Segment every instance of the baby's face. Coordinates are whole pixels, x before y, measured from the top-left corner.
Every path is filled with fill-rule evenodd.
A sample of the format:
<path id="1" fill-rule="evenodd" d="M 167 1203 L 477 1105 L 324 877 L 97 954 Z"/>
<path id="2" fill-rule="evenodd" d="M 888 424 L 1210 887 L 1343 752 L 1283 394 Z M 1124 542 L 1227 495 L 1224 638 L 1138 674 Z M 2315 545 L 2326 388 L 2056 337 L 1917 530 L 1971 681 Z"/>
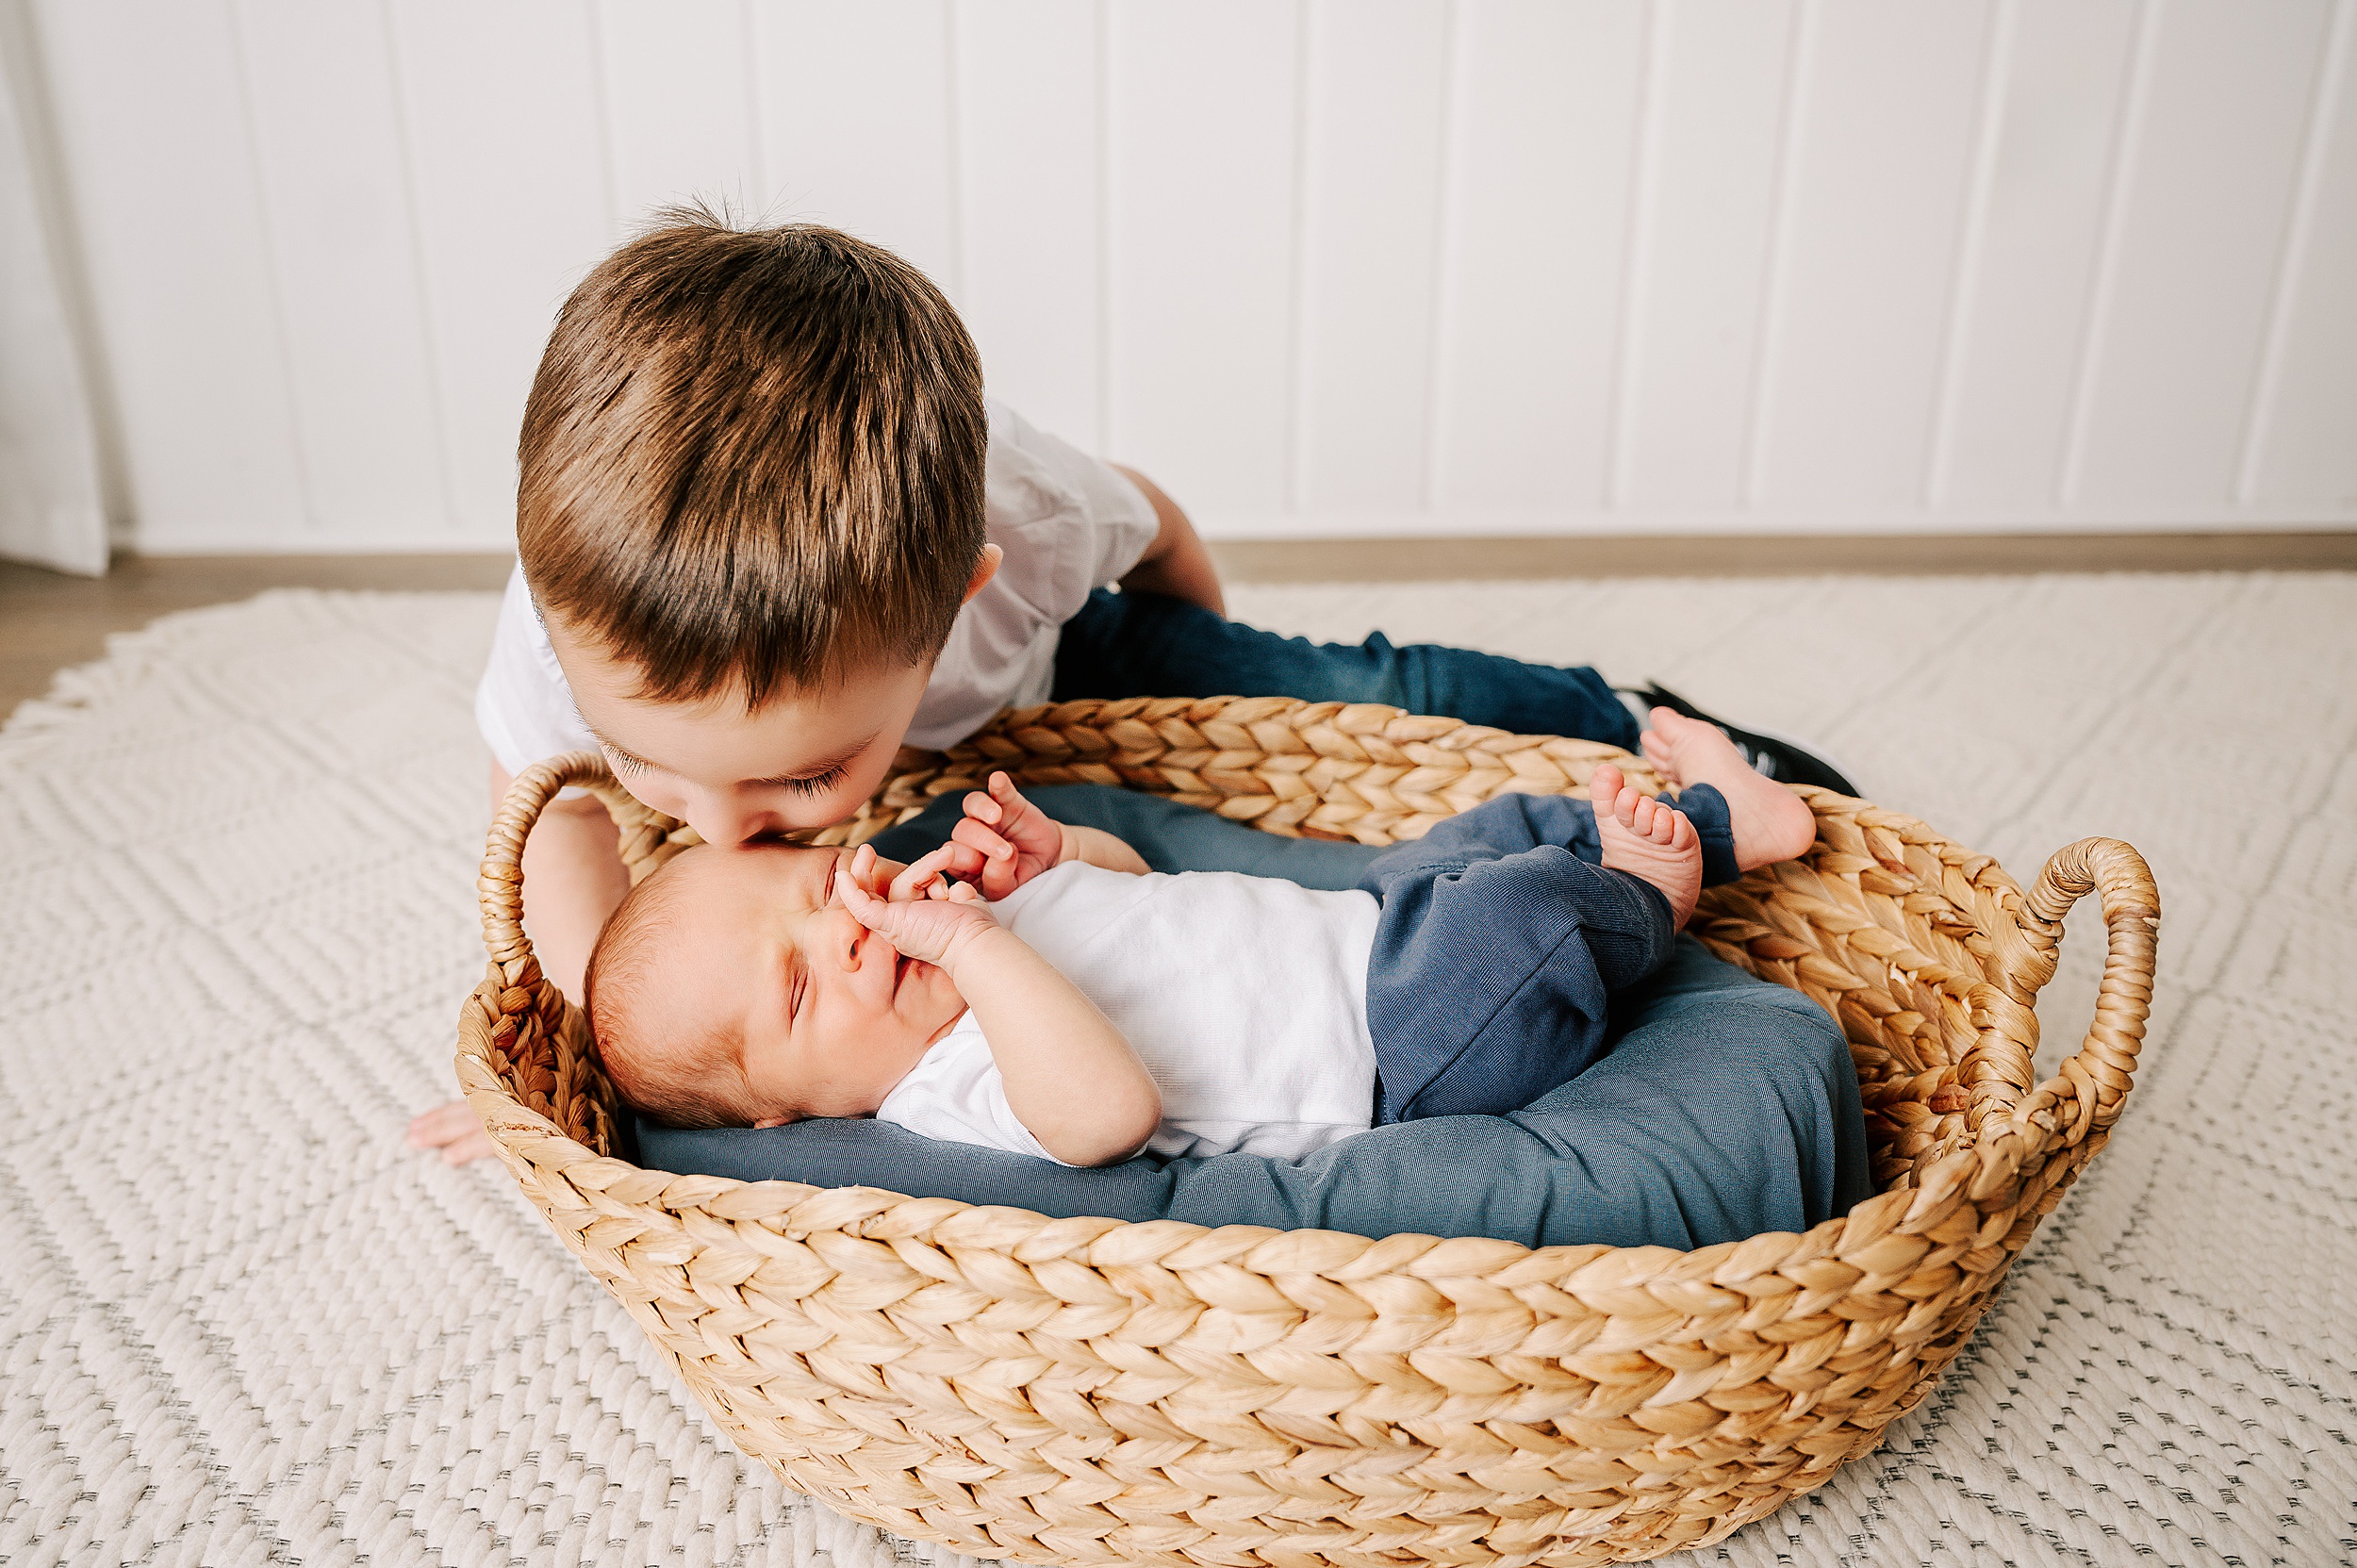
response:
<path id="1" fill-rule="evenodd" d="M 943 969 L 901 955 L 850 915 L 832 891 L 834 871 L 847 851 L 758 842 L 733 848 L 703 846 L 684 850 L 664 873 L 689 875 L 683 917 L 691 933 L 668 968 L 675 995 L 712 1021 L 731 1023 L 744 1043 L 744 1068 L 766 1127 L 811 1116 L 868 1114 L 962 1014 L 965 1005 Z"/>

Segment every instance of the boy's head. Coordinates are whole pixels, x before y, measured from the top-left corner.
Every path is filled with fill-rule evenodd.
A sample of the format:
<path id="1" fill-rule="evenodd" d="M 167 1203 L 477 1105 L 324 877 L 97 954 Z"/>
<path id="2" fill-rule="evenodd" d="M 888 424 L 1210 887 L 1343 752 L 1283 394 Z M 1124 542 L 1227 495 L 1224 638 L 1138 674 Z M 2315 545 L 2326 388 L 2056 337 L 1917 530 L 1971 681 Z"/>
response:
<path id="1" fill-rule="evenodd" d="M 984 540 L 985 420 L 979 356 L 953 309 L 923 274 L 879 247 L 810 224 L 744 232 L 699 210 L 675 209 L 594 269 L 565 304 L 531 390 L 519 445 L 518 538 L 523 571 L 578 703 L 633 793 L 719 842 L 841 820 L 882 781 L 961 603 L 989 577 L 997 554 Z"/>
<path id="2" fill-rule="evenodd" d="M 703 846 L 685 850 L 631 891 L 608 920 L 590 957 L 585 978 L 586 1010 L 608 1073 L 628 1102 L 658 1120 L 681 1127 L 766 1126 L 806 1117 L 869 1114 L 965 1006 L 944 970 L 902 956 L 858 922 L 832 893 L 839 850 L 758 842 L 736 848 Z"/>

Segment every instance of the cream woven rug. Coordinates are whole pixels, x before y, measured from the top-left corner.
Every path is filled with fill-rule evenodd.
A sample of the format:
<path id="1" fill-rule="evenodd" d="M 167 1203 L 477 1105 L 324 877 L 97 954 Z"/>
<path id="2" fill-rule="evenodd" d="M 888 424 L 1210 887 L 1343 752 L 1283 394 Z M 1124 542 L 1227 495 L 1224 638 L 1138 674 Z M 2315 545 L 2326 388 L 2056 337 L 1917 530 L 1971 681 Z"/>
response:
<path id="1" fill-rule="evenodd" d="M 17 714 L 0 745 L 0 1563 L 840 1563 L 937 1560 L 800 1501 L 729 1446 L 492 1163 L 452 1171 L 402 1147 L 406 1116 L 451 1093 L 452 1026 L 479 968 L 471 883 L 486 806 L 470 706 L 491 597 L 284 594 L 160 622 Z M 1244 589 L 1237 613 L 1294 632 L 1449 639 L 1662 680 L 1709 707 L 1822 741 L 1878 801 L 1920 815 L 2029 878 L 2049 850 L 2090 832 L 2126 837 L 2150 856 L 2166 901 L 2160 989 L 2143 1073 L 2117 1137 L 2040 1234 L 1940 1392 L 1832 1484 L 1698 1559 L 1742 1563 L 2332 1562 L 2357 1560 L 2357 575 L 2210 575 Z M 2040 1008 L 2052 1054 L 2074 1047 L 2091 999 L 2101 925 L 2074 919 L 2065 971 Z"/>

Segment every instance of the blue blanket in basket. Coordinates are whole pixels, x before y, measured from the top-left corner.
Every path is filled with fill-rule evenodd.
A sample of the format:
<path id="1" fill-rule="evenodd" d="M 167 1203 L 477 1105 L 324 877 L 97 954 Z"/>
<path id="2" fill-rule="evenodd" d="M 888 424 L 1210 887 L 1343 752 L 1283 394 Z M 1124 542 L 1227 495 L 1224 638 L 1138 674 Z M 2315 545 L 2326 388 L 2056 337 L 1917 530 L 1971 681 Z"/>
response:
<path id="1" fill-rule="evenodd" d="M 1590 1243 L 1692 1248 L 1771 1230 L 1798 1231 L 1840 1213 L 1872 1191 L 1855 1078 L 1839 1028 L 1801 994 L 1754 979 L 1683 936 L 1667 966 L 1616 999 L 1604 1060 L 1512 1115 L 1439 1117 L 1377 1127 L 1292 1162 L 1243 1154 L 1165 1161 L 1145 1156 L 1110 1168 L 1078 1169 L 975 1146 L 936 1142 L 873 1119 L 811 1120 L 767 1130 L 678 1131 L 643 1122 L 636 1128 L 640 1164 L 672 1171 L 877 1188 L 1071 1215 L 1331 1230 L 1376 1237 L 1397 1232 L 1489 1236 L 1537 1246 Z M 1361 846 L 1281 838 L 1135 791 L 1064 785 L 1027 792 L 1051 816 L 1120 834 L 1157 870 L 1225 869 L 1284 877 L 1312 887 L 1351 888 L 1378 850 Z M 948 797 L 917 819 L 879 837 L 878 851 L 905 861 L 938 843 L 957 817 L 958 799 Z"/>

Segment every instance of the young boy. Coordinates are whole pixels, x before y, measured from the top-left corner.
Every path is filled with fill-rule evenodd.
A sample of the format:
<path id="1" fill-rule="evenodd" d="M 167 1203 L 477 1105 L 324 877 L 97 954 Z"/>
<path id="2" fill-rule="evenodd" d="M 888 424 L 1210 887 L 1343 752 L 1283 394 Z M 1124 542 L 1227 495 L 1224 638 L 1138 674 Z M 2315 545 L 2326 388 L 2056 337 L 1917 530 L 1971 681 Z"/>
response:
<path id="1" fill-rule="evenodd" d="M 633 1106 L 672 1127 L 772 1126 L 807 1117 L 876 1117 L 924 1134 L 1083 1166 L 1117 1163 L 1148 1147 L 1165 1158 L 1243 1152 L 1293 1160 L 1373 1125 L 1519 1110 L 1586 1070 L 1603 1047 L 1607 999 L 1659 968 L 1704 883 L 1801 852 L 1815 839 L 1813 813 L 1795 794 L 1757 775 L 1717 729 L 1661 711 L 1646 741 L 1664 775 L 1687 786 L 1676 807 L 1642 796 L 1607 764 L 1593 778 L 1594 801 L 1510 795 L 1468 811 L 1373 862 L 1356 891 L 1313 891 L 1278 879 L 1225 872 L 1155 873 L 1120 839 L 1051 821 L 997 773 L 945 846 L 904 868 L 858 852 L 772 845 L 689 849 L 631 892 L 605 926 L 586 970 L 587 1007 L 607 1069 Z"/>
<path id="2" fill-rule="evenodd" d="M 596 747 L 634 796 L 724 846 L 845 820 L 884 778 L 899 747 L 952 744 L 1006 706 L 1084 696 L 1268 694 L 1382 702 L 1504 728 L 1635 744 L 1637 719 L 1602 677 L 1453 649 L 1317 646 L 1227 622 L 1211 561 L 1182 512 L 1145 477 L 1097 462 L 984 399 L 978 355 L 953 309 L 921 273 L 878 247 L 812 225 L 746 232 L 684 210 L 616 252 L 586 277 L 562 309 L 532 389 L 519 442 L 518 554 L 476 703 L 497 801 L 515 772 L 548 754 Z M 596 933 L 628 888 L 610 821 L 591 799 L 552 801 L 526 850 L 534 939 L 547 975 L 573 997 Z M 458 1164 L 489 1148 L 463 1101 L 419 1116 L 409 1136 Z M 1790 778 L 1813 778 L 1805 752 L 1755 751 Z"/>

